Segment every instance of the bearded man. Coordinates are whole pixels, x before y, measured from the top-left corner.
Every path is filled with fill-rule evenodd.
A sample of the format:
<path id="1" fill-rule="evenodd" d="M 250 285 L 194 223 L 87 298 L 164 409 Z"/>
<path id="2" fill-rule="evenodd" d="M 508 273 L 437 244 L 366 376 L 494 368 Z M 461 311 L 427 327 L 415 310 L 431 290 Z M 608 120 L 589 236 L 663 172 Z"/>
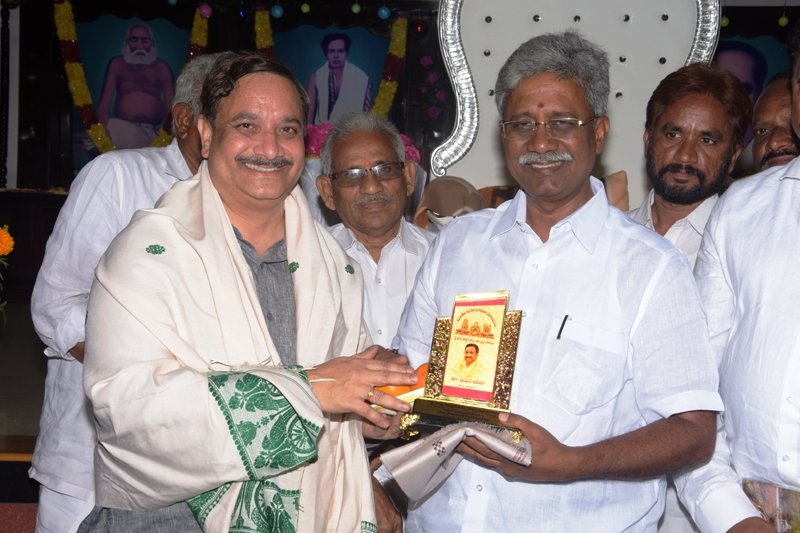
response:
<path id="1" fill-rule="evenodd" d="M 107 129 L 111 140 L 117 148 L 141 148 L 149 145 L 169 112 L 174 93 L 174 78 L 170 66 L 164 61 L 158 58 L 158 52 L 152 31 L 147 25 L 137 23 L 130 26 L 123 41 L 122 54 L 111 59 L 108 64 L 98 109 L 98 118 Z M 109 116 L 113 101 L 113 117 Z"/>
<path id="2" fill-rule="evenodd" d="M 743 85 L 731 72 L 703 64 L 692 64 L 671 73 L 660 82 L 648 102 L 644 138 L 647 174 L 653 186 L 648 197 L 640 207 L 628 213 L 633 220 L 656 231 L 681 250 L 693 268 L 702 241 L 706 223 L 743 146 L 743 136 L 750 122 L 752 112 L 749 97 Z M 674 533 L 698 532 L 695 521 L 705 530 L 725 530 L 741 521 L 756 520 L 753 516 L 757 514 L 738 487 L 736 475 L 725 462 L 715 460 L 703 474 L 693 479 L 691 474 L 675 479 L 678 487 L 687 487 L 681 494 L 681 500 L 686 507 L 680 505 L 671 481 L 667 492 L 665 511 L 659 523 L 659 531 Z M 705 479 L 726 488 L 726 506 L 735 501 L 737 510 L 717 515 L 706 507 L 706 516 L 697 515 Z M 718 435 L 716 459 L 727 456 L 727 448 L 722 437 Z"/>
<path id="3" fill-rule="evenodd" d="M 693 266 L 701 242 L 706 222 L 728 175 L 732 170 L 742 150 L 744 133 L 750 123 L 752 110 L 747 93 L 739 80 L 728 71 L 702 64 L 691 64 L 670 74 L 659 83 L 648 103 L 644 136 L 647 173 L 653 187 L 644 203 L 638 208 L 627 213 L 633 220 L 652 229 L 669 240 L 682 251 Z"/>

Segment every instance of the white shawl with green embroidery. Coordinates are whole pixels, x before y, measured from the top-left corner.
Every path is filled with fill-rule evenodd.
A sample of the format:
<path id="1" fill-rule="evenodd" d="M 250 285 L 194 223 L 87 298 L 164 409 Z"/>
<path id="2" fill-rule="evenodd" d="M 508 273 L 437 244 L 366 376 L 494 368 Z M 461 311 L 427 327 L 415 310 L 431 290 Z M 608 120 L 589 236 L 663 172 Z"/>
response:
<path id="1" fill-rule="evenodd" d="M 205 531 L 343 531 L 376 531 L 370 479 L 359 419 L 324 416 L 301 370 L 282 367 L 266 326 L 252 276 L 204 163 L 195 179 L 180 182 L 162 198 L 157 208 L 137 213 L 100 261 L 90 299 L 86 332 L 85 388 L 94 408 L 99 442 L 95 455 L 97 505 L 125 509 L 153 509 L 186 500 Z M 298 187 L 285 202 L 287 251 L 296 299 L 298 364 L 307 368 L 336 356 L 353 354 L 363 349 L 367 337 L 361 321 L 362 280 L 334 239 L 314 222 Z"/>

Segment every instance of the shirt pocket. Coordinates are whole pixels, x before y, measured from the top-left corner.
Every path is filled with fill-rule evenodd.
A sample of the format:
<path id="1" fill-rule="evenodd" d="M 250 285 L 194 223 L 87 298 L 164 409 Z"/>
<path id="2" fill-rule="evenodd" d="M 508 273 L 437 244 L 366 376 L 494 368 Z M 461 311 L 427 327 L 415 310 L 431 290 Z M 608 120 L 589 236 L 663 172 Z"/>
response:
<path id="1" fill-rule="evenodd" d="M 544 395 L 571 413 L 578 415 L 586 414 L 614 400 L 619 394 L 625 382 L 625 371 L 628 337 L 622 333 L 599 327 L 568 318 L 561 324 L 556 325 L 558 333 L 557 338 L 552 345 L 553 369 L 552 374 L 545 380 Z"/>

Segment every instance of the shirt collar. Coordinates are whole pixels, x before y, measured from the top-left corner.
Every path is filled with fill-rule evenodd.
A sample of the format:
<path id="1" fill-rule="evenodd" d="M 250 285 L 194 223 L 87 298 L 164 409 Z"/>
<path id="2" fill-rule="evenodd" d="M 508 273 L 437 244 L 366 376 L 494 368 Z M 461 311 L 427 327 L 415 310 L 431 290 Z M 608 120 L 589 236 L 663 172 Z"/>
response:
<path id="1" fill-rule="evenodd" d="M 716 194 L 708 198 L 707 198 L 699 205 L 685 218 L 694 230 L 700 235 L 704 233 L 706 224 L 713 208 L 717 201 L 719 196 Z"/>
<path id="2" fill-rule="evenodd" d="M 594 177 L 589 177 L 593 195 L 585 204 L 568 216 L 554 225 L 550 232 L 551 237 L 568 230 L 572 232 L 581 244 L 588 252 L 592 253 L 597 243 L 609 211 L 609 206 L 602 183 Z M 495 216 L 496 221 L 490 239 L 510 230 L 515 226 L 523 229 L 527 227 L 527 213 L 526 194 L 521 188 L 512 201 L 499 208 Z"/>
<path id="3" fill-rule="evenodd" d="M 414 237 L 408 225 L 409 224 L 405 219 L 401 218 L 399 233 L 383 247 L 384 248 L 399 238 L 401 246 L 405 252 L 412 253 L 416 255 L 424 254 L 426 250 L 422 246 Z M 336 231 L 332 231 L 339 242 L 343 249 L 347 250 L 359 243 L 363 246 L 357 239 L 355 235 L 350 228 L 348 228 L 341 223 L 341 230 Z"/>
<path id="4" fill-rule="evenodd" d="M 797 180 L 800 180 L 800 157 L 796 157 L 796 158 L 789 162 L 783 171 L 780 177 L 781 182 L 785 178 Z M 768 169 L 763 172 L 768 172 L 774 169 Z"/>
<path id="5" fill-rule="evenodd" d="M 676 224 L 682 220 L 686 220 L 696 233 L 702 236 L 705 230 L 705 227 L 711 212 L 719 197 L 718 193 L 712 196 L 707 198 L 684 218 L 676 222 Z M 648 195 L 647 202 L 646 217 L 647 227 L 653 229 L 654 225 L 652 219 L 652 207 L 654 203 L 655 195 L 654 189 L 651 189 Z"/>

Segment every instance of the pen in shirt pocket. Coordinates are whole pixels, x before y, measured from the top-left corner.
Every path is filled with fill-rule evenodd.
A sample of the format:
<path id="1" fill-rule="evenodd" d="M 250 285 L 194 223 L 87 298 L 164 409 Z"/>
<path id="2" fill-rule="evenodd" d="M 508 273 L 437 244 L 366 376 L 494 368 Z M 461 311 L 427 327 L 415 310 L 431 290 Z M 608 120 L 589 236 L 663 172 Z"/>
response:
<path id="1" fill-rule="evenodd" d="M 557 339 L 558 341 L 561 337 L 562 333 L 566 323 L 570 318 L 568 314 L 566 315 L 565 315 L 563 319 L 557 334 Z"/>

